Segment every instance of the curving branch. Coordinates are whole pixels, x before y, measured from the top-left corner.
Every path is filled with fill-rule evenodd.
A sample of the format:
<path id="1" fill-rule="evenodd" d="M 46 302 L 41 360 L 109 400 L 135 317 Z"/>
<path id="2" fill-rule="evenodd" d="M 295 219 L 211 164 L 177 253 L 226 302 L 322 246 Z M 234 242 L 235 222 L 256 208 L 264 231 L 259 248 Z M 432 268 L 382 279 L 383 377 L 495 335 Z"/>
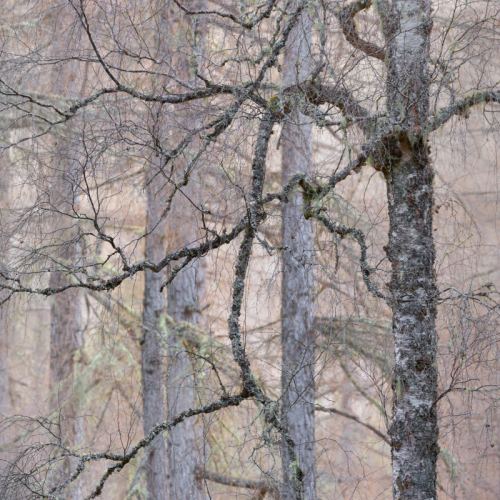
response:
<path id="1" fill-rule="evenodd" d="M 370 276 L 373 271 L 369 266 L 367 262 L 367 247 L 364 234 L 361 230 L 350 228 L 341 224 L 332 222 L 328 218 L 321 214 L 321 210 L 312 210 L 310 206 L 310 200 L 307 200 L 307 204 L 304 209 L 304 216 L 307 218 L 314 218 L 323 224 L 330 233 L 337 234 L 342 238 L 350 234 L 356 240 L 359 245 L 361 250 L 360 263 L 363 279 L 368 289 L 375 297 L 384 299 L 389 306 L 392 304 L 391 299 L 380 292 L 377 285 L 371 281 Z"/>
<path id="2" fill-rule="evenodd" d="M 385 60 L 385 51 L 374 43 L 361 39 L 357 31 L 354 18 L 358 13 L 371 7 L 372 3 L 372 0 L 358 0 L 342 8 L 335 9 L 334 13 L 338 20 L 341 28 L 347 41 L 355 48 L 363 52 L 367 55 L 383 61 Z"/>
<path id="3" fill-rule="evenodd" d="M 247 397 L 254 397 L 262 406 L 266 424 L 271 428 L 275 428 L 281 435 L 290 457 L 292 482 L 296 500 L 302 500 L 302 481 L 304 474 L 301 469 L 295 447 L 295 443 L 287 428 L 281 422 L 277 404 L 265 395 L 258 386 L 256 379 L 250 368 L 250 363 L 243 343 L 239 324 L 247 274 L 253 242 L 258 224 L 265 220 L 266 215 L 262 208 L 262 194 L 265 176 L 265 166 L 269 143 L 274 123 L 272 112 L 267 112 L 261 121 L 252 166 L 252 188 L 248 205 L 248 223 L 243 240 L 240 247 L 235 268 L 235 278 L 233 286 L 231 312 L 229 320 L 229 337 L 231 342 L 234 359 L 240 367 L 243 389 L 241 395 Z M 269 428 L 264 434 L 269 434 Z"/>
<path id="4" fill-rule="evenodd" d="M 237 406 L 244 400 L 248 398 L 240 394 L 235 396 L 224 397 L 215 402 L 197 409 L 190 409 L 181 413 L 171 421 L 161 423 L 155 426 L 148 435 L 136 444 L 128 454 L 120 455 L 105 453 L 89 454 L 81 456 L 70 453 L 68 455 L 76 457 L 80 459 L 79 465 L 74 473 L 67 481 L 63 488 L 75 481 L 82 473 L 87 463 L 105 459 L 116 462 L 106 469 L 95 489 L 87 496 L 85 500 L 91 500 L 97 497 L 101 494 L 105 484 L 110 476 L 122 470 L 142 449 L 146 447 L 161 433 L 168 431 L 188 418 L 203 414 L 208 414 L 230 407 Z M 60 490 L 61 486 L 56 488 Z"/>
<path id="5" fill-rule="evenodd" d="M 328 104 L 338 109 L 344 117 L 343 126 L 356 123 L 368 137 L 373 131 L 374 126 L 380 115 L 372 116 L 359 102 L 348 89 L 342 86 L 335 86 L 323 85 L 315 81 L 314 75 L 308 81 L 282 88 L 279 94 L 271 98 L 267 104 L 268 109 L 273 112 L 276 120 L 282 120 L 296 108 L 303 114 L 313 118 L 318 126 L 322 127 L 332 124 L 325 121 L 326 114 L 317 108 L 322 105 Z"/>
<path id="6" fill-rule="evenodd" d="M 185 247 L 177 252 L 167 255 L 163 260 L 156 264 L 147 261 L 143 261 L 129 267 L 122 273 L 108 279 L 103 279 L 97 276 L 86 276 L 92 280 L 89 282 L 80 281 L 75 283 L 69 283 L 60 287 L 35 288 L 24 286 L 18 278 L 12 278 L 3 274 L 1 276 L 7 281 L 0 283 L 0 289 L 8 290 L 12 293 L 29 293 L 47 296 L 51 296 L 65 291 L 71 288 L 83 288 L 96 292 L 113 290 L 119 286 L 126 280 L 132 277 L 139 272 L 149 269 L 154 272 L 158 272 L 163 269 L 171 262 L 186 258 L 193 259 L 202 257 L 210 251 L 218 248 L 231 242 L 247 227 L 248 223 L 247 219 L 243 218 L 233 229 L 230 233 L 223 232 L 222 234 L 218 234 L 212 239 L 195 247 Z M 78 268 L 75 272 L 83 272 L 86 270 Z M 10 294 L 9 297 L 3 300 L 0 305 L 10 298 Z"/>

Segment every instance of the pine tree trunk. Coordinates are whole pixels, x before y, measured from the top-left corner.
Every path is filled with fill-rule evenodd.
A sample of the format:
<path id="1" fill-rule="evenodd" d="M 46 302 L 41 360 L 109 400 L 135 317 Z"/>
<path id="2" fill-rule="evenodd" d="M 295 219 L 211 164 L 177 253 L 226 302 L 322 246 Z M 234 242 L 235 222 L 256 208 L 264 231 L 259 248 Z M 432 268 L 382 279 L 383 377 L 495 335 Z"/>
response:
<path id="1" fill-rule="evenodd" d="M 75 356 L 82 345 L 82 294 L 80 288 L 73 288 L 53 296 L 51 307 L 50 334 L 50 382 L 52 393 L 52 409 L 59 409 L 61 441 L 63 445 L 73 449 L 81 444 L 81 423 L 78 418 L 80 413 L 79 396 L 74 394 Z M 55 214 L 53 232 L 59 238 L 58 243 L 57 260 L 61 263 L 55 266 L 50 275 L 50 287 L 56 288 L 72 282 L 71 278 L 64 272 L 64 266 L 69 262 L 74 262 L 78 265 L 81 252 L 76 231 L 66 217 Z M 53 199 L 61 212 L 71 213 L 74 198 L 75 174 L 70 161 L 61 156 L 60 163 L 66 164 L 65 169 L 55 180 Z M 62 465 L 56 472 L 58 482 L 67 479 L 73 471 L 70 460 L 66 459 Z M 72 494 L 76 500 L 82 498 L 81 482 L 77 480 Z"/>
<path id="2" fill-rule="evenodd" d="M 168 446 L 170 489 L 170 500 L 203 500 L 207 498 L 205 484 L 198 478 L 198 471 L 205 468 L 204 458 L 206 442 L 203 432 L 203 422 L 201 418 L 195 419 L 187 419 L 169 433 Z M 169 331 L 168 345 L 167 399 L 169 419 L 183 411 L 199 406 L 196 389 L 197 383 L 192 360 L 186 350 L 186 345 L 183 339 Z M 204 267 L 200 261 L 196 261 L 181 271 L 167 288 L 168 306 L 168 314 L 177 322 L 188 322 L 198 326 L 200 319 L 200 300 L 203 296 Z M 173 224 L 170 230 L 172 243 L 179 247 L 191 244 L 197 237 L 196 214 L 190 214 L 192 208 L 185 198 L 179 196 L 172 215 L 173 221 L 181 221 L 181 225 Z M 200 16 L 195 19 L 191 17 L 185 19 L 186 25 L 182 28 L 193 33 L 196 26 L 197 37 L 192 39 L 193 45 L 192 57 L 196 57 L 198 66 L 202 69 L 204 62 L 203 55 L 207 31 L 207 16 Z M 195 85 L 201 83 L 192 74 L 191 62 L 186 59 L 181 63 L 183 79 Z M 183 190 L 191 200 L 197 200 L 196 185 L 196 176 L 200 174 L 194 174 L 190 182 Z M 203 11 L 207 8 L 207 0 L 194 0 L 191 5 L 191 9 Z M 199 117 L 194 114 L 191 118 L 190 126 L 194 129 L 201 125 Z"/>
<path id="3" fill-rule="evenodd" d="M 165 325 L 165 313 L 166 307 L 164 293 L 159 291 L 167 275 L 164 271 L 156 273 L 146 269 L 141 346 L 142 367 L 143 411 L 144 434 L 146 434 L 157 424 L 165 420 L 164 373 L 163 366 L 164 355 L 163 351 L 166 332 Z M 147 199 L 147 231 L 154 229 L 146 238 L 146 259 L 152 262 L 158 262 L 164 257 L 166 249 L 165 241 L 166 223 L 165 217 L 158 223 L 164 210 L 166 197 L 163 187 L 164 181 L 163 177 L 158 174 L 157 168 L 151 168 L 148 175 L 148 184 L 146 189 Z M 166 500 L 168 496 L 168 488 L 165 441 L 163 435 L 159 435 L 146 451 L 148 455 L 146 468 L 147 486 L 149 498 L 156 500 Z"/>
<path id="4" fill-rule="evenodd" d="M 393 420 L 389 431 L 392 440 L 393 494 L 396 500 L 425 500 L 436 499 L 436 462 L 439 451 L 437 417 L 435 403 L 437 396 L 437 345 L 435 324 L 436 316 L 435 298 L 437 289 L 434 269 L 435 251 L 432 228 L 433 214 L 433 172 L 429 159 L 429 153 L 423 128 L 429 113 L 429 35 L 432 24 L 430 18 L 430 3 L 425 0 L 394 0 L 389 18 L 388 35 L 388 115 L 393 125 L 398 124 L 397 136 L 387 143 L 385 173 L 387 183 L 390 226 L 389 244 L 386 250 L 392 266 L 390 287 L 393 304 L 393 328 L 395 351 Z"/>
<path id="5" fill-rule="evenodd" d="M 303 498 L 311 500 L 316 499 L 314 400 L 315 396 L 314 369 L 315 341 L 313 327 L 314 304 L 313 299 L 313 278 L 311 262 L 313 255 L 314 238 L 311 222 L 303 217 L 303 202 L 301 194 L 293 194 L 283 206 L 282 215 L 282 245 L 289 248 L 283 252 L 282 305 L 282 388 L 283 392 L 282 409 L 283 420 L 296 444 L 301 468 L 305 472 Z M 282 183 L 286 184 L 290 177 L 299 172 L 310 174 L 312 157 L 312 128 L 303 115 L 293 111 L 284 126 L 282 136 Z M 309 52 L 311 25 L 305 14 L 291 34 L 285 56 L 284 73 L 284 84 L 292 84 L 302 81 L 308 74 L 311 58 Z M 290 498 L 294 495 L 291 480 L 291 463 L 284 446 L 282 453 L 283 467 L 283 498 Z"/>
<path id="6" fill-rule="evenodd" d="M 54 391 L 54 404 L 58 407 L 65 404 L 70 397 L 73 383 L 74 365 L 74 358 L 76 351 L 82 346 L 82 329 L 80 295 L 79 289 L 71 289 L 63 293 L 55 295 L 51 307 L 51 330 L 50 363 L 51 386 Z M 55 270 L 51 272 L 50 286 L 56 288 L 69 282 L 63 271 Z M 69 244 L 58 257 L 67 261 L 74 256 L 75 251 L 73 245 Z M 64 412 L 70 412 L 69 407 L 73 405 L 70 402 Z"/>
<path id="7" fill-rule="evenodd" d="M 8 367 L 8 362 L 7 339 L 8 334 L 7 313 L 7 308 L 4 306 L 0 312 L 0 419 L 7 415 L 10 410 L 9 380 Z"/>
<path id="8" fill-rule="evenodd" d="M 9 373 L 9 355 L 8 351 L 9 329 L 9 317 L 8 319 L 9 308 L 9 304 L 4 304 L 0 310 L 0 420 L 10 412 Z M 0 270 L 7 269 L 6 261 L 7 261 L 5 240 L 0 242 L 0 250 L 3 256 L 0 260 Z M 2 182 L 0 186 L 0 192 L 2 196 L 2 212 L 6 211 L 7 209 L 4 203 L 4 199 L 6 195 L 6 189 Z M 0 217 L 0 224 L 4 224 L 8 217 L 3 212 Z M 5 234 L 3 227 L 0 230 L 0 237 L 4 240 Z M 2 172 L 4 176 L 7 174 Z"/>
<path id="9" fill-rule="evenodd" d="M 203 467 L 203 425 L 201 420 L 195 419 L 187 419 L 170 431 L 168 443 L 170 489 L 170 500 L 200 500 L 205 498 L 204 487 L 197 478 L 197 470 Z M 196 381 L 190 356 L 186 351 L 186 345 L 181 338 L 169 331 L 167 387 L 168 415 L 170 419 L 186 409 L 198 407 L 199 403 L 196 398 Z M 177 322 L 187 322 L 197 325 L 199 321 L 199 290 L 202 286 L 203 276 L 201 264 L 197 263 L 182 270 L 168 287 L 168 314 Z M 187 221 L 187 226 L 176 228 L 177 237 L 186 244 L 195 239 L 194 234 L 189 238 L 194 228 L 193 221 Z M 185 204 L 181 202 L 181 207 L 177 207 L 178 211 Z"/>
<path id="10" fill-rule="evenodd" d="M 83 342 L 82 301 L 83 297 L 81 288 L 74 288 L 54 295 L 51 304 L 50 337 L 50 382 L 53 393 L 51 409 L 60 408 L 61 428 L 63 444 L 71 448 L 78 448 L 82 442 L 81 412 L 79 394 L 73 394 L 75 367 L 75 357 Z M 50 287 L 56 288 L 72 282 L 72 278 L 66 274 L 65 267 L 70 263 L 77 266 L 81 264 L 81 246 L 78 240 L 78 229 L 71 218 L 79 200 L 80 163 L 76 159 L 78 152 L 77 140 L 78 126 L 73 129 L 70 125 L 63 129 L 58 141 L 57 154 L 50 172 L 54 172 L 51 201 L 57 209 L 53 216 L 53 233 L 56 239 L 58 264 L 54 265 L 49 278 Z M 56 92 L 74 99 L 82 95 L 85 83 L 78 69 L 78 65 L 74 62 L 61 68 L 57 68 Z M 75 41 L 62 36 L 54 46 L 55 55 L 64 53 Z M 74 482 L 72 497 L 76 500 L 81 500 L 83 496 L 81 480 Z M 59 472 L 67 478 L 74 470 L 68 458 Z"/>
<path id="11" fill-rule="evenodd" d="M 10 412 L 10 401 L 8 363 L 8 348 L 9 320 L 8 316 L 9 310 L 9 304 L 5 303 L 0 310 L 0 419 L 5 416 Z M 8 238 L 5 226 L 8 220 L 8 203 L 6 203 L 8 195 L 9 176 L 7 171 L 2 168 L 1 172 L 0 187 L 1 204 L 0 223 L 0 251 L 2 256 L 0 259 L 0 270 L 4 271 L 7 267 L 8 255 L 7 243 Z"/>

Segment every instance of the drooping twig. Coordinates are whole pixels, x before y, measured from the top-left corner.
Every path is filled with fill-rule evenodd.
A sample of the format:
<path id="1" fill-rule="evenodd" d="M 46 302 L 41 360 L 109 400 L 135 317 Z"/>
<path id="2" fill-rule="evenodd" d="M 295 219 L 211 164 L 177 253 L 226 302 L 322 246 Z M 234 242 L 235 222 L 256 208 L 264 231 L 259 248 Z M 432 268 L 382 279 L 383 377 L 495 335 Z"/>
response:
<path id="1" fill-rule="evenodd" d="M 387 443 L 390 444 L 390 438 L 385 434 L 370 424 L 363 422 L 360 418 L 356 416 L 342 411 L 334 408 L 327 408 L 320 405 L 315 405 L 316 411 L 326 412 L 327 413 L 339 415 L 356 422 L 362 425 L 370 430 L 382 439 Z"/>

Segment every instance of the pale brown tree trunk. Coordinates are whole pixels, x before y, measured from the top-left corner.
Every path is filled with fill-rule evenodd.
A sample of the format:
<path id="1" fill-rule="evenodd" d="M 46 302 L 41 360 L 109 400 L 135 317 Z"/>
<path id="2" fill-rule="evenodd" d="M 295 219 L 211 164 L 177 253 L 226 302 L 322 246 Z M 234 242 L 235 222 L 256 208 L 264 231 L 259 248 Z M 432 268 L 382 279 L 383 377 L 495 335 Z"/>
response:
<path id="1" fill-rule="evenodd" d="M 188 499 L 197 500 L 205 498 L 204 486 L 197 478 L 197 470 L 204 467 L 203 453 L 204 455 L 203 426 L 201 419 L 187 419 L 170 432 L 168 442 L 170 493 L 170 500 L 179 500 Z M 196 390 L 196 380 L 193 364 L 182 338 L 170 332 L 168 339 L 168 364 L 167 387 L 168 417 L 172 418 L 182 411 L 199 406 Z M 198 261 L 182 270 L 168 286 L 168 314 L 177 322 L 189 322 L 197 325 L 199 321 L 199 290 L 202 286 L 203 278 L 203 269 Z M 184 210 L 184 225 L 175 227 L 177 237 L 181 244 L 188 244 L 195 240 L 194 221 L 185 219 L 188 208 L 182 199 L 176 210 Z"/>
<path id="2" fill-rule="evenodd" d="M 80 417 L 80 394 L 74 394 L 75 356 L 83 344 L 82 315 L 83 296 L 81 288 L 70 288 L 64 293 L 54 295 L 51 302 L 50 331 L 50 385 L 52 393 L 52 410 L 58 408 L 61 428 L 61 438 L 63 445 L 74 449 L 82 444 L 82 431 Z M 50 197 L 50 203 L 54 208 L 52 218 L 52 237 L 56 247 L 54 252 L 55 262 L 52 266 L 48 286 L 55 288 L 74 282 L 75 276 L 71 277 L 66 271 L 69 262 L 81 266 L 81 246 L 79 242 L 79 229 L 72 217 L 74 209 L 78 211 L 80 172 L 78 137 L 78 127 L 70 125 L 59 130 L 62 134 L 56 138 L 56 152 L 51 170 L 52 182 Z M 75 61 L 69 64 L 54 67 L 55 85 L 54 91 L 59 95 L 74 99 L 79 97 L 84 93 L 85 80 Z M 55 58 L 65 56 L 76 42 L 65 34 L 57 40 L 53 47 Z M 75 470 L 68 457 L 56 472 L 56 481 L 65 480 Z M 71 492 L 75 500 L 81 500 L 83 497 L 81 481 L 76 481 Z M 64 25 L 57 26 L 55 21 L 51 28 L 55 30 L 61 29 Z"/>
<path id="3" fill-rule="evenodd" d="M 282 304 L 282 388 L 283 392 L 282 409 L 283 421 L 295 443 L 301 467 L 305 474 L 303 482 L 303 497 L 308 500 L 316 499 L 314 400 L 315 396 L 314 373 L 315 340 L 313 325 L 314 310 L 312 261 L 314 240 L 311 221 L 303 218 L 303 200 L 301 194 L 293 194 L 283 206 L 282 215 L 282 245 L 287 248 L 283 253 Z M 312 127 L 304 116 L 294 111 L 284 124 L 282 135 L 282 184 L 286 184 L 293 175 L 300 172 L 310 176 L 312 157 Z M 311 35 L 311 21 L 304 15 L 293 31 L 285 54 L 284 73 L 284 84 L 292 84 L 303 81 L 309 73 L 311 57 L 309 50 Z M 293 487 L 291 477 L 291 462 L 283 446 L 283 498 L 293 497 Z"/>
<path id="4" fill-rule="evenodd" d="M 55 295 L 52 300 L 51 307 L 50 334 L 50 384 L 52 392 L 52 408 L 58 410 L 60 422 L 60 437 L 63 445 L 72 448 L 79 445 L 81 441 L 81 429 L 79 419 L 79 395 L 73 393 L 75 364 L 75 355 L 82 345 L 82 293 L 80 288 L 71 288 L 64 293 Z M 56 254 L 56 262 L 50 275 L 50 287 L 56 288 L 72 282 L 64 269 L 67 262 L 79 262 L 80 246 L 77 240 L 77 231 L 70 218 L 55 214 L 53 225 L 54 236 L 57 247 Z M 67 152 L 60 148 L 61 155 L 59 163 L 63 165 L 63 170 L 60 175 L 56 175 L 52 196 L 52 203 L 62 212 L 71 213 L 75 195 L 76 184 L 75 173 L 70 160 L 64 157 Z M 56 472 L 58 481 L 66 479 L 72 472 L 70 459 L 65 459 L 62 465 Z M 81 485 L 78 480 L 73 491 L 76 500 L 82 498 Z"/>
<path id="5" fill-rule="evenodd" d="M 392 441 L 393 485 L 394 498 L 400 500 L 425 500 L 436 499 L 436 462 L 439 450 L 436 406 L 437 390 L 436 292 L 436 278 L 434 269 L 435 251 L 432 228 L 433 216 L 433 173 L 424 128 L 429 112 L 429 35 L 432 24 L 430 18 L 430 2 L 423 0 L 394 0 L 389 13 L 387 31 L 388 52 L 387 56 L 388 72 L 388 117 L 397 131 L 386 147 L 384 171 L 387 183 L 390 226 L 387 254 L 392 265 L 391 292 L 395 349 L 393 420 L 389 431 Z"/>
<path id="6" fill-rule="evenodd" d="M 141 347 L 142 365 L 143 414 L 144 434 L 146 434 L 157 424 L 165 420 L 164 373 L 163 369 L 165 328 L 165 311 L 166 307 L 164 293 L 159 290 L 165 281 L 166 275 L 164 271 L 156 273 L 146 269 Z M 147 199 L 147 232 L 152 231 L 146 238 L 146 259 L 152 262 L 158 262 L 164 257 L 166 248 L 165 242 L 166 222 L 165 217 L 161 218 L 166 204 L 166 197 L 163 176 L 158 174 L 158 168 L 151 168 L 148 174 L 148 184 L 146 189 Z M 150 498 L 156 500 L 166 500 L 168 496 L 168 490 L 165 441 L 163 435 L 159 435 L 145 452 L 148 454 L 146 466 L 147 487 Z"/>
<path id="7" fill-rule="evenodd" d="M 8 367 L 8 361 L 7 340 L 8 334 L 7 311 L 3 307 L 0 313 L 0 419 L 8 414 L 10 410 L 9 380 Z"/>
<path id="8" fill-rule="evenodd" d="M 8 414 L 11 410 L 10 391 L 8 364 L 8 346 L 9 326 L 8 317 L 9 309 L 7 304 L 4 304 L 0 310 L 0 419 Z M 6 242 L 8 241 L 7 231 L 5 227 L 8 220 L 8 205 L 7 201 L 8 193 L 8 172 L 3 169 L 0 172 L 1 176 L 0 183 L 0 239 L 0 251 L 2 255 L 0 259 L 0 270 L 6 269 L 8 259 Z"/>
<path id="9" fill-rule="evenodd" d="M 81 316 L 80 293 L 78 289 L 70 289 L 68 293 L 55 295 L 51 308 L 51 339 L 50 362 L 51 386 L 54 391 L 54 403 L 58 406 L 64 405 L 70 397 L 73 382 L 74 358 L 76 351 L 81 347 L 82 341 Z M 55 270 L 51 272 L 50 287 L 61 286 L 69 282 L 63 271 Z M 69 258 L 74 255 L 74 246 L 70 244 L 59 254 L 61 258 Z"/>

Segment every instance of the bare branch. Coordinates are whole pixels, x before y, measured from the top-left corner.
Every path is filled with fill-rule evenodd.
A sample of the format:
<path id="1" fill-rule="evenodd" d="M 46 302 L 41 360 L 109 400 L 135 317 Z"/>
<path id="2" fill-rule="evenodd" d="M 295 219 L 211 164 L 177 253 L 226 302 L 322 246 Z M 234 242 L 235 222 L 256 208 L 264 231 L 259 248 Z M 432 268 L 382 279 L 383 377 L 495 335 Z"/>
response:
<path id="1" fill-rule="evenodd" d="M 429 133 L 436 130 L 443 125 L 453 117 L 461 115 L 467 117 L 471 107 L 481 104 L 496 103 L 500 103 L 500 91 L 476 91 L 470 96 L 454 104 L 439 110 L 434 116 L 430 118 L 425 128 L 428 134 Z"/>
<path id="2" fill-rule="evenodd" d="M 385 60 L 385 51 L 374 43 L 361 39 L 356 28 L 354 17 L 363 10 L 369 9 L 372 4 L 372 0 L 358 0 L 345 7 L 336 9 L 334 12 L 339 22 L 347 41 L 355 48 L 363 52 L 367 55 L 383 61 Z"/>
<path id="3" fill-rule="evenodd" d="M 372 425 L 362 421 L 359 417 L 342 411 L 334 408 L 328 408 L 321 406 L 317 404 L 315 407 L 316 411 L 327 412 L 327 413 L 339 415 L 356 422 L 362 425 L 370 430 L 382 439 L 388 444 L 391 444 L 390 438 L 385 434 L 380 431 Z"/>
<path id="4" fill-rule="evenodd" d="M 239 19 L 233 14 L 225 13 L 215 10 L 203 10 L 193 11 L 189 10 L 180 4 L 178 0 L 174 0 L 174 3 L 184 12 L 189 15 L 216 15 L 220 17 L 229 19 L 246 29 L 250 30 L 260 23 L 264 18 L 269 18 L 278 0 L 272 0 L 267 3 L 267 9 L 263 13 L 258 16 L 251 22 L 246 22 Z"/>
<path id="5" fill-rule="evenodd" d="M 263 493 L 275 492 L 275 489 L 269 484 L 263 481 L 244 478 L 237 478 L 224 474 L 217 473 L 206 469 L 202 470 L 198 469 L 197 473 L 198 479 L 203 479 L 220 484 L 233 487 L 245 488 L 253 490 L 258 490 Z"/>

